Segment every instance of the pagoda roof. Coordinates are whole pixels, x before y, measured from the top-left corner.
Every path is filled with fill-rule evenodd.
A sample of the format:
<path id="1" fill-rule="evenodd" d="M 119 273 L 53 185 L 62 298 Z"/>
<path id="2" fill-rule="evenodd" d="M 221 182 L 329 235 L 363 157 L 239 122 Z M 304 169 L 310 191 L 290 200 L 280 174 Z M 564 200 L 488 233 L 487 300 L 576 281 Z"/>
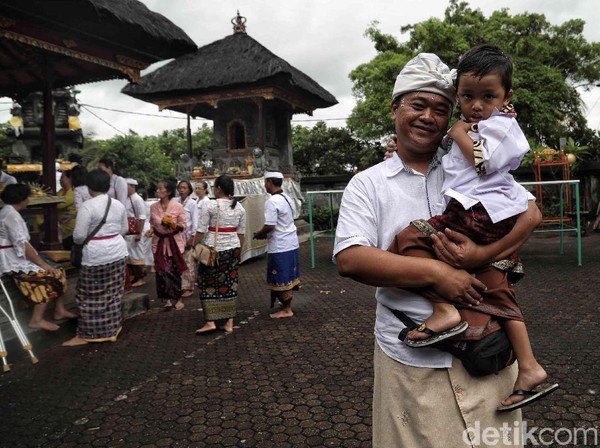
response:
<path id="1" fill-rule="evenodd" d="M 282 100 L 295 113 L 311 113 L 314 109 L 327 107 L 337 104 L 337 99 L 310 77 L 277 56 L 244 32 L 238 32 L 200 48 L 196 52 L 184 55 L 150 73 L 143 76 L 138 84 L 129 84 L 123 88 L 122 92 L 136 98 L 157 104 L 162 109 L 166 108 L 209 118 L 215 114 L 214 109 L 218 102 L 224 100 L 262 97 L 266 99 Z"/>

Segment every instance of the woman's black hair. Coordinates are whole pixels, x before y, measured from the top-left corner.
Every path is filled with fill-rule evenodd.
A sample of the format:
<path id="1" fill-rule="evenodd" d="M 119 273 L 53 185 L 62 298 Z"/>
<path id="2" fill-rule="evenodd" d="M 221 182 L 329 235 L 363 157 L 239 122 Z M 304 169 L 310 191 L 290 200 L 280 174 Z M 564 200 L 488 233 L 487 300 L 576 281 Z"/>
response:
<path id="1" fill-rule="evenodd" d="M 85 185 L 92 191 L 102 193 L 107 193 L 110 188 L 110 182 L 111 178 L 109 174 L 102 170 L 98 169 L 94 169 L 87 174 L 86 179 Z"/>
<path id="2" fill-rule="evenodd" d="M 164 184 L 168 194 L 169 199 L 173 199 L 175 197 L 177 185 L 175 181 L 170 178 L 164 178 L 158 183 L 162 183 Z"/>
<path id="3" fill-rule="evenodd" d="M 233 179 L 228 176 L 224 174 L 220 175 L 215 181 L 213 186 L 218 187 L 232 200 L 231 208 L 234 209 L 237 203 L 237 199 L 234 196 L 234 183 Z"/>
<path id="4" fill-rule="evenodd" d="M 70 170 L 72 183 L 74 188 L 85 185 L 86 184 L 87 170 L 84 166 L 80 165 L 76 165 Z"/>
<path id="5" fill-rule="evenodd" d="M 182 184 L 186 184 L 188 188 L 188 196 L 192 194 L 194 191 L 194 189 L 189 181 L 185 180 L 181 180 L 177 186 L 177 190 Z"/>
<path id="6" fill-rule="evenodd" d="M 107 157 L 103 157 L 105 158 L 101 158 L 98 163 L 103 165 L 108 168 L 109 168 L 114 171 L 114 161 L 111 159 Z"/>
<path id="7" fill-rule="evenodd" d="M 26 199 L 30 196 L 31 192 L 31 188 L 26 184 L 19 183 L 7 185 L 4 189 L 0 194 L 0 199 L 6 204 L 13 205 L 18 204 Z"/>

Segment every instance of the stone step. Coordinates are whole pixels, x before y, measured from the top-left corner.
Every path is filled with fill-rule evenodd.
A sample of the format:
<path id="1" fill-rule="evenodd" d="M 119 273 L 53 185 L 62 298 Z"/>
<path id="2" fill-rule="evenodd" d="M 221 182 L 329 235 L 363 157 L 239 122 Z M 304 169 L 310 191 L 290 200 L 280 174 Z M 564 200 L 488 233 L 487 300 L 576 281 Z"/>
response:
<path id="1" fill-rule="evenodd" d="M 41 351 L 49 347 L 56 346 L 75 335 L 77 326 L 76 319 L 57 321 L 60 326 L 59 330 L 52 332 L 36 329 L 30 329 L 27 325 L 31 311 L 22 309 L 23 300 L 13 282 L 4 282 L 12 300 L 20 327 L 32 346 L 34 354 L 37 350 Z M 0 330 L 7 352 L 7 362 L 11 363 L 29 356 L 24 350 L 9 319 L 3 313 L 0 317 Z M 127 293 L 122 300 L 122 315 L 124 320 L 132 318 L 148 311 L 150 304 L 149 294 L 144 293 Z M 3 292 L 0 296 L 0 304 L 10 315 L 10 309 Z M 75 301 L 65 301 L 66 308 L 75 312 L 76 308 Z M 8 287 L 12 283 L 13 288 Z"/>

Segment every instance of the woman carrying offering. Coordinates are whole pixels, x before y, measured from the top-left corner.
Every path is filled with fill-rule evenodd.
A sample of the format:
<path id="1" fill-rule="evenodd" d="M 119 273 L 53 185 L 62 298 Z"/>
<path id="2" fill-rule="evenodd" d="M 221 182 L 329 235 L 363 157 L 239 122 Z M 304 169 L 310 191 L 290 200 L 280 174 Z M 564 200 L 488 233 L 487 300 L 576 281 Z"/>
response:
<path id="1" fill-rule="evenodd" d="M 204 243 L 218 251 L 218 261 L 216 266 L 205 266 L 198 263 L 197 283 L 204 313 L 205 322 L 204 326 L 195 331 L 199 335 L 213 332 L 217 329 L 216 320 L 226 320 L 225 324 L 221 329 L 228 333 L 233 332 L 233 320 L 236 315 L 236 307 L 238 284 L 238 270 L 245 233 L 246 221 L 246 212 L 242 205 L 234 198 L 234 181 L 226 175 L 221 175 L 215 181 L 213 191 L 217 201 L 210 201 L 202 210 L 195 239 L 194 245 L 204 239 Z"/>
<path id="2" fill-rule="evenodd" d="M 173 308 L 173 301 L 177 310 L 184 309 L 184 304 L 182 298 L 182 274 L 187 268 L 183 255 L 186 242 L 185 232 L 186 228 L 186 217 L 184 207 L 174 199 L 176 187 L 176 183 L 168 179 L 164 179 L 158 183 L 156 195 L 159 200 L 150 207 L 150 222 L 151 228 L 147 231 L 146 236 L 153 236 L 152 247 L 154 258 L 156 277 L 157 297 L 164 302 L 165 311 Z"/>

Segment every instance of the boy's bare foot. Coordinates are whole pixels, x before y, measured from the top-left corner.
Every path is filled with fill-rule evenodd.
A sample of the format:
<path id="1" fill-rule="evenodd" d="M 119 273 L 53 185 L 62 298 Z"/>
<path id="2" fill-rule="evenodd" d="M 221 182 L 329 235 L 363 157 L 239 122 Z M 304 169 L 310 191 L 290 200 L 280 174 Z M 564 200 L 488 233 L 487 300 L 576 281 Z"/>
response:
<path id="1" fill-rule="evenodd" d="M 537 362 L 536 365 L 531 368 L 523 368 L 520 364 L 518 374 L 513 390 L 521 390 L 532 391 L 547 379 L 547 373 Z M 527 396 L 515 394 L 514 395 L 510 395 L 505 399 L 501 401 L 502 406 L 506 406 L 514 404 L 524 400 Z"/>
<path id="2" fill-rule="evenodd" d="M 280 318 L 288 318 L 293 316 L 294 314 L 291 310 L 287 310 L 283 309 L 279 311 L 270 315 L 270 317 L 275 319 Z"/>
<path id="3" fill-rule="evenodd" d="M 175 309 L 178 310 L 179 310 L 183 309 L 185 305 L 184 304 L 182 300 L 178 300 L 175 305 Z"/>
<path id="4" fill-rule="evenodd" d="M 56 320 L 69 319 L 74 319 L 78 317 L 79 316 L 75 313 L 66 310 L 59 312 L 55 312 L 53 317 L 55 321 Z"/>
<path id="5" fill-rule="evenodd" d="M 185 290 L 182 295 L 182 297 L 189 297 L 193 295 L 193 290 Z"/>
<path id="6" fill-rule="evenodd" d="M 436 309 L 432 315 L 424 322 L 425 326 L 431 330 L 438 333 L 451 329 L 460 324 L 461 318 L 457 309 L 453 305 L 439 310 Z M 423 340 L 431 337 L 428 333 L 415 330 L 408 332 L 408 339 L 413 340 Z"/>
<path id="7" fill-rule="evenodd" d="M 132 285 L 132 287 L 137 287 L 142 286 L 146 284 L 145 280 L 139 280 L 135 282 Z"/>
<path id="8" fill-rule="evenodd" d="M 88 344 L 88 341 L 87 341 L 83 339 L 78 336 L 73 337 L 73 338 L 62 343 L 62 346 L 78 346 Z"/>
<path id="9" fill-rule="evenodd" d="M 29 322 L 28 327 L 34 329 L 42 329 L 48 331 L 56 331 L 60 328 L 59 326 L 55 324 L 45 320 L 40 320 L 42 321 L 34 322 Z"/>

